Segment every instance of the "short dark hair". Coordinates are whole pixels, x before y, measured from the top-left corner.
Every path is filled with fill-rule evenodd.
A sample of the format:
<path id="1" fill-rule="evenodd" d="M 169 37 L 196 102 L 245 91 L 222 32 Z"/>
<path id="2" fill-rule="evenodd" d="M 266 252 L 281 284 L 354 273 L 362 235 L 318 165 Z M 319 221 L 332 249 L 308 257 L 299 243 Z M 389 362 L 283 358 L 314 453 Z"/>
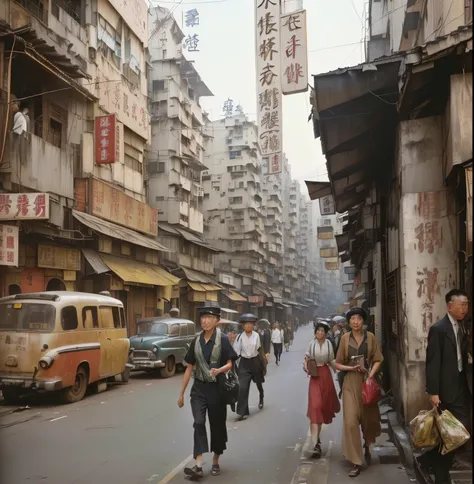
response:
<path id="1" fill-rule="evenodd" d="M 445 298 L 446 304 L 448 304 L 453 301 L 452 300 L 453 297 L 468 297 L 468 296 L 467 292 L 459 289 L 453 289 L 446 294 Z"/>

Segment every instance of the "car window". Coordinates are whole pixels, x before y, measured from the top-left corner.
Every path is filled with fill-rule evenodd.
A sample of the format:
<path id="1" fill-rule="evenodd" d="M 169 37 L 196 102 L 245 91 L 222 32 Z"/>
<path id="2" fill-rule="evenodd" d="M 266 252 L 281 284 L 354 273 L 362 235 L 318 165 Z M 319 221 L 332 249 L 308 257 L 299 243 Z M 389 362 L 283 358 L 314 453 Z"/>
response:
<path id="1" fill-rule="evenodd" d="M 179 324 L 172 324 L 169 333 L 170 338 L 171 337 L 175 337 L 179 336 Z"/>
<path id="2" fill-rule="evenodd" d="M 98 311 L 97 307 L 93 306 L 94 307 L 84 307 L 82 311 L 83 324 L 85 329 L 99 328 L 98 317 Z"/>
<path id="3" fill-rule="evenodd" d="M 150 334 L 159 335 L 163 336 L 168 334 L 168 325 L 165 323 L 155 323 L 152 321 L 139 321 L 137 324 L 137 335 Z"/>
<path id="4" fill-rule="evenodd" d="M 194 323 L 187 323 L 188 332 L 187 330 L 187 332 L 188 336 L 192 336 L 195 335 L 195 327 Z"/>
<path id="5" fill-rule="evenodd" d="M 182 337 L 186 337 L 188 334 L 187 327 L 186 323 L 181 323 L 179 327 L 179 336 Z"/>
<path id="6" fill-rule="evenodd" d="M 54 306 L 50 304 L 24 303 L 10 303 L 6 304 L 0 304 L 0 331 L 8 330 L 21 331 L 50 331 L 54 330 L 55 324 L 56 311 Z"/>
<path id="7" fill-rule="evenodd" d="M 118 329 L 122 327 L 123 327 L 120 316 L 119 307 L 113 307 L 112 309 L 113 317 L 114 327 Z"/>
<path id="8" fill-rule="evenodd" d="M 64 331 L 74 330 L 78 328 L 78 320 L 77 311 L 74 306 L 66 306 L 61 311 L 61 326 Z"/>
<path id="9" fill-rule="evenodd" d="M 114 320 L 113 316 L 112 307 L 101 306 L 99 309 L 100 319 L 100 328 L 105 329 L 109 329 L 114 328 Z"/>
<path id="10" fill-rule="evenodd" d="M 122 324 L 122 327 L 126 328 L 127 326 L 125 315 L 124 308 L 120 308 L 120 312 Z"/>

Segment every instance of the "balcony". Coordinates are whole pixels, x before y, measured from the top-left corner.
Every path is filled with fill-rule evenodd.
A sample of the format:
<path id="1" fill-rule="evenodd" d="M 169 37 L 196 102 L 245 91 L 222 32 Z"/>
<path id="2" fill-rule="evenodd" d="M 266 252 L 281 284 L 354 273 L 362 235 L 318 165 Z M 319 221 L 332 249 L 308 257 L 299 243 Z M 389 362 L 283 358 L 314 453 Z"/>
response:
<path id="1" fill-rule="evenodd" d="M 4 161 L 0 172 L 13 184 L 36 191 L 56 194 L 74 200 L 74 174 L 72 153 L 66 148 L 59 148 L 32 134 L 28 138 L 11 133 L 7 139 Z M 8 173 L 8 179 L 4 175 Z"/>

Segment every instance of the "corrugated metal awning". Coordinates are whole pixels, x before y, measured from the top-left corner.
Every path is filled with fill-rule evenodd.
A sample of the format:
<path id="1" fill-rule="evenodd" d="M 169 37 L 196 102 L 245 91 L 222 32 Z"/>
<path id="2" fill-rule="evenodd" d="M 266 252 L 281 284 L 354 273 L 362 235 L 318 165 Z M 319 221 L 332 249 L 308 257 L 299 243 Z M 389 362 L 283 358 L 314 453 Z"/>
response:
<path id="1" fill-rule="evenodd" d="M 264 296 L 270 298 L 272 298 L 273 297 L 271 291 L 267 288 L 259 284 L 256 284 L 254 287 L 254 292 L 259 293 Z"/>
<path id="2" fill-rule="evenodd" d="M 278 293 L 270 289 L 270 292 L 274 302 L 277 303 L 282 303 L 282 296 Z"/>
<path id="3" fill-rule="evenodd" d="M 332 191 L 331 190 L 331 186 L 330 182 L 305 181 L 308 191 L 309 196 L 311 200 L 316 200 L 322 198 L 326 196 L 331 195 Z"/>
<path id="4" fill-rule="evenodd" d="M 92 268 L 94 274 L 101 274 L 105 273 L 110 272 L 110 268 L 103 262 L 99 254 L 95 251 L 91 249 L 82 249 L 82 253 Z"/>
<path id="5" fill-rule="evenodd" d="M 220 290 L 221 288 L 220 286 L 209 284 L 204 284 L 193 282 L 187 281 L 188 286 L 193 290 L 197 292 L 215 292 Z"/>
<path id="6" fill-rule="evenodd" d="M 133 284 L 153 286 L 160 286 L 164 287 L 178 284 L 179 279 L 159 267 L 134 260 L 105 254 L 100 254 L 100 256 L 107 266 L 121 279 L 127 284 Z"/>
<path id="7" fill-rule="evenodd" d="M 72 210 L 74 218 L 84 225 L 95 231 L 107 236 L 126 242 L 159 251 L 168 252 L 172 252 L 154 239 L 141 234 L 140 233 L 94 216 L 86 213 Z"/>
<path id="8" fill-rule="evenodd" d="M 196 283 L 207 285 L 211 285 L 216 287 L 216 289 L 212 289 L 213 291 L 222 289 L 222 286 L 217 283 L 213 278 L 206 274 L 201 272 L 189 269 L 184 267 L 180 267 L 185 276 L 186 280 Z"/>

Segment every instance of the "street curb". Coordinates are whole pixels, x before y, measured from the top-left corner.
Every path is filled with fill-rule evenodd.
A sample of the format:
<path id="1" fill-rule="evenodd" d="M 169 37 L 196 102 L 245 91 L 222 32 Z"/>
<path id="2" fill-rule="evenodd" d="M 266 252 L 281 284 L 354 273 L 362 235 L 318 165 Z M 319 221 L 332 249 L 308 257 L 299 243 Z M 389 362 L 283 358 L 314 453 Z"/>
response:
<path id="1" fill-rule="evenodd" d="M 404 428 L 399 424 L 396 412 L 394 411 L 390 411 L 386 413 L 388 420 L 389 434 L 394 444 L 398 450 L 403 464 L 406 469 L 411 471 L 415 471 L 415 461 L 409 437 Z"/>

